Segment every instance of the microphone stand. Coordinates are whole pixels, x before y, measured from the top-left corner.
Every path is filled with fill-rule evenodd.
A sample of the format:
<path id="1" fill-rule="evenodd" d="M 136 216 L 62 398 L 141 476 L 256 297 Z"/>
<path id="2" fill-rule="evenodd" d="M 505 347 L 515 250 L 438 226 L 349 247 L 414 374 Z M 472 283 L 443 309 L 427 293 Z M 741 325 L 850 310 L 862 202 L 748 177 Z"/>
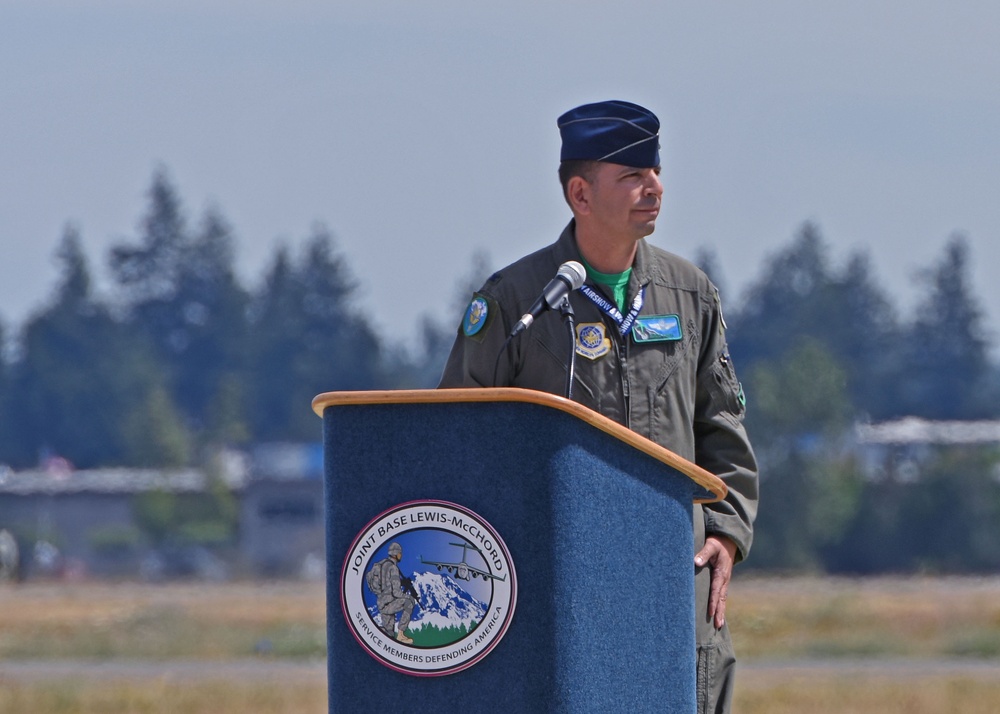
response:
<path id="1" fill-rule="evenodd" d="M 566 390 L 566 398 L 572 400 L 572 395 L 575 372 L 576 355 L 575 342 L 575 314 L 567 294 L 563 299 L 559 305 L 560 313 L 568 327 L 570 339 L 570 354 L 569 367 L 567 375 Z"/>

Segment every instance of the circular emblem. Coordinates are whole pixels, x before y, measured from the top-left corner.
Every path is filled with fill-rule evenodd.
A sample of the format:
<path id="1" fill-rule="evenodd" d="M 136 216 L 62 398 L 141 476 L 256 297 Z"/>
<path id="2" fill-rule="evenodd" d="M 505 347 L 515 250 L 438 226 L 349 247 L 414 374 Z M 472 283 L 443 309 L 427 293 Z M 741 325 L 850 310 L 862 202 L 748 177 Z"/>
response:
<path id="1" fill-rule="evenodd" d="M 358 642 L 379 662 L 397 671 L 418 676 L 441 676 L 474 666 L 498 644 L 509 626 L 516 604 L 516 575 L 507 547 L 493 528 L 477 514 L 456 504 L 440 501 L 420 501 L 401 504 L 377 516 L 357 535 L 346 556 L 341 579 L 341 602 L 348 625 Z"/>
<path id="2" fill-rule="evenodd" d="M 476 296 L 470 303 L 464 316 L 462 325 L 464 334 L 470 337 L 476 334 L 484 327 L 488 314 L 488 303 L 486 299 L 480 296 Z"/>
<path id="3" fill-rule="evenodd" d="M 596 360 L 611 351 L 611 341 L 606 335 L 604 323 L 581 323 L 577 327 L 576 353 L 595 361 Z"/>
<path id="4" fill-rule="evenodd" d="M 579 336 L 581 344 L 585 347 L 591 349 L 599 347 L 604 338 L 603 331 L 594 325 L 585 325 L 581 327 Z"/>

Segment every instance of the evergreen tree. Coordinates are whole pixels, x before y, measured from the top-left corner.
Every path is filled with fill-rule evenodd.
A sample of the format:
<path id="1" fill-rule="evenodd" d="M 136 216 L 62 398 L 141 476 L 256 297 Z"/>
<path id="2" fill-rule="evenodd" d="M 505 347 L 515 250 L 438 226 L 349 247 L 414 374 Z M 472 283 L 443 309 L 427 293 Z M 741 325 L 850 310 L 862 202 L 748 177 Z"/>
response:
<path id="1" fill-rule="evenodd" d="M 851 422 L 851 407 L 846 388 L 847 373 L 820 341 L 802 337 L 781 360 L 759 363 L 747 373 L 748 394 L 753 401 L 747 417 L 747 428 L 752 437 L 760 465 L 763 499 L 778 506 L 761 509 L 755 528 L 753 567 L 791 569 L 818 569 L 822 564 L 822 548 L 839 542 L 857 508 L 861 490 L 861 478 L 851 459 L 842 449 L 843 438 Z"/>
<path id="2" fill-rule="evenodd" d="M 827 304 L 826 296 L 832 280 L 827 248 L 820 235 L 818 226 L 806 222 L 788 248 L 770 257 L 761 272 L 761 278 L 749 288 L 739 311 L 733 317 L 729 340 L 733 353 L 745 368 L 758 361 L 776 359 L 783 356 L 795 336 L 811 336 L 826 342 Z"/>
<path id="3" fill-rule="evenodd" d="M 23 331 L 21 358 L 15 367 L 14 401 L 17 405 L 17 418 L 10 424 L 14 434 L 12 459 L 20 465 L 32 464 L 41 453 L 52 452 L 62 455 L 81 467 L 120 462 L 125 451 L 120 426 L 129 404 L 152 377 L 151 365 L 137 346 L 131 344 L 106 307 L 93 296 L 89 269 L 76 229 L 67 228 L 57 253 L 62 275 L 51 305 L 27 321 Z"/>
<path id="4" fill-rule="evenodd" d="M 126 306 L 135 312 L 137 317 L 145 321 L 149 333 L 164 340 L 170 340 L 174 319 L 164 307 L 176 294 L 179 271 L 183 262 L 188 240 L 179 198 L 162 168 L 155 173 L 149 193 L 150 207 L 141 224 L 141 234 L 138 245 L 123 244 L 112 248 L 110 258 L 112 272 L 123 292 Z"/>
<path id="5" fill-rule="evenodd" d="M 290 437 L 282 428 L 289 418 L 303 408 L 302 403 L 289 409 L 290 393 L 296 378 L 289 372 L 299 356 L 301 330 L 299 326 L 298 299 L 295 283 L 294 267 L 287 247 L 281 245 L 276 252 L 260 293 L 253 298 L 250 311 L 251 355 L 250 381 L 251 395 L 252 434 L 257 441 L 277 440 Z"/>
<path id="6" fill-rule="evenodd" d="M 863 254 L 852 255 L 844 271 L 838 272 L 831 267 L 827 248 L 814 224 L 806 223 L 790 246 L 767 261 L 757 282 L 751 285 L 741 309 L 730 315 L 729 343 L 741 369 L 745 370 L 759 362 L 772 362 L 781 358 L 798 339 L 806 337 L 816 340 L 837 359 L 848 374 L 847 391 L 857 411 L 879 416 L 892 413 L 895 400 L 892 371 L 899 361 L 897 331 L 894 310 L 872 274 L 868 257 Z"/>
<path id="7" fill-rule="evenodd" d="M 155 386 L 145 391 L 143 399 L 135 403 L 128 413 L 122 429 L 127 443 L 127 459 L 129 464 L 147 468 L 154 467 L 177 468 L 189 465 L 193 459 L 192 437 L 168 393 L 163 387 Z"/>
<path id="8" fill-rule="evenodd" d="M 344 257 L 334 250 L 332 237 L 324 227 L 318 225 L 307 242 L 300 262 L 293 261 L 285 247 L 278 250 L 251 311 L 251 327 L 253 343 L 252 395 L 253 433 L 258 440 L 319 440 L 321 426 L 309 407 L 313 397 L 324 391 L 373 389 L 385 385 L 381 370 L 381 351 L 379 341 L 363 315 L 358 314 L 352 302 L 357 286 Z"/>
<path id="9" fill-rule="evenodd" d="M 902 406 L 908 413 L 935 419 L 965 419 L 995 417 L 997 412 L 992 370 L 988 355 L 989 344 L 983 322 L 983 312 L 971 286 L 970 267 L 970 249 L 964 236 L 954 234 L 945 246 L 944 254 L 939 263 L 921 275 L 928 290 L 916 309 L 916 316 L 905 338 L 906 360 L 900 377 Z"/>
<path id="10" fill-rule="evenodd" d="M 177 289 L 173 307 L 178 315 L 173 370 L 175 395 L 179 406 L 199 428 L 221 438 L 237 439 L 247 431 L 234 406 L 244 401 L 243 386 L 248 365 L 245 360 L 247 341 L 246 311 L 250 298 L 236 277 L 232 235 L 229 227 L 217 211 L 206 213 L 203 229 L 185 249 L 183 262 L 177 272 Z M 229 408 L 221 407 L 228 402 Z"/>
<path id="11" fill-rule="evenodd" d="M 170 400 L 181 410 L 181 417 L 191 428 L 206 435 L 237 437 L 247 431 L 241 423 L 213 424 L 211 420 L 220 416 L 219 400 L 244 399 L 233 393 L 246 380 L 246 309 L 250 298 L 236 277 L 232 231 L 217 209 L 206 212 L 201 230 L 193 236 L 188 232 L 176 192 L 162 171 L 154 175 L 148 212 L 141 225 L 142 234 L 136 243 L 115 246 L 111 253 L 111 267 L 121 292 L 123 308 L 129 327 L 146 341 L 166 376 Z M 235 414 L 229 409 L 226 418 L 232 420 Z"/>
<path id="12" fill-rule="evenodd" d="M 832 329 L 827 344 L 848 371 L 848 387 L 851 400 L 857 410 L 875 420 L 887 418 L 898 414 L 897 374 L 900 357 L 899 327 L 895 309 L 875 277 L 868 254 L 856 253 L 850 257 L 843 273 L 834 279 L 831 289 L 829 309 L 835 311 L 825 323 Z"/>

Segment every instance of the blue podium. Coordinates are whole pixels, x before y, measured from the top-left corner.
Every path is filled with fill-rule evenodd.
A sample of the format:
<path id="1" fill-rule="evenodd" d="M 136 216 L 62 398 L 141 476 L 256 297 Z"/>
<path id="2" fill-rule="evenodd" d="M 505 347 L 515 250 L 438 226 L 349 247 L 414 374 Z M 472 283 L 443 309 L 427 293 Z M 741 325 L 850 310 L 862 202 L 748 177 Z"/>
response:
<path id="1" fill-rule="evenodd" d="M 438 712 L 450 711 L 569 712 L 694 712 L 696 671 L 692 504 L 723 499 L 726 489 L 719 478 L 575 402 L 541 392 L 506 388 L 325 393 L 312 402 L 324 428 L 329 711 L 344 714 L 362 711 Z"/>

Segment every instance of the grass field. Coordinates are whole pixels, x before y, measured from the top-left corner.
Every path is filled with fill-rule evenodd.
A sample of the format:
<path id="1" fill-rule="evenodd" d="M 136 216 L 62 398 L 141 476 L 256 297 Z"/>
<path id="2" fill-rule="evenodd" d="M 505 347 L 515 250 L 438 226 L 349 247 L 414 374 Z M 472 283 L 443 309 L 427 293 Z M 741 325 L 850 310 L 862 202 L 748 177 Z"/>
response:
<path id="1" fill-rule="evenodd" d="M 323 584 L 265 583 L 139 585 L 131 583 L 50 583 L 0 587 L 0 713 L 233 713 L 325 712 L 325 593 Z M 779 714 L 794 712 L 908 714 L 1000 711 L 1000 579 L 883 578 L 866 580 L 816 578 L 738 578 L 729 597 L 729 619 L 743 667 L 738 680 L 736 712 Z"/>
<path id="2" fill-rule="evenodd" d="M 748 660 L 771 659 L 887 657 L 927 658 L 958 657 L 995 659 L 1000 665 L 1000 578 L 938 578 L 916 577 L 858 579 L 812 578 L 777 579 L 769 578 L 740 578 L 732 584 L 728 615 L 740 655 Z"/>

